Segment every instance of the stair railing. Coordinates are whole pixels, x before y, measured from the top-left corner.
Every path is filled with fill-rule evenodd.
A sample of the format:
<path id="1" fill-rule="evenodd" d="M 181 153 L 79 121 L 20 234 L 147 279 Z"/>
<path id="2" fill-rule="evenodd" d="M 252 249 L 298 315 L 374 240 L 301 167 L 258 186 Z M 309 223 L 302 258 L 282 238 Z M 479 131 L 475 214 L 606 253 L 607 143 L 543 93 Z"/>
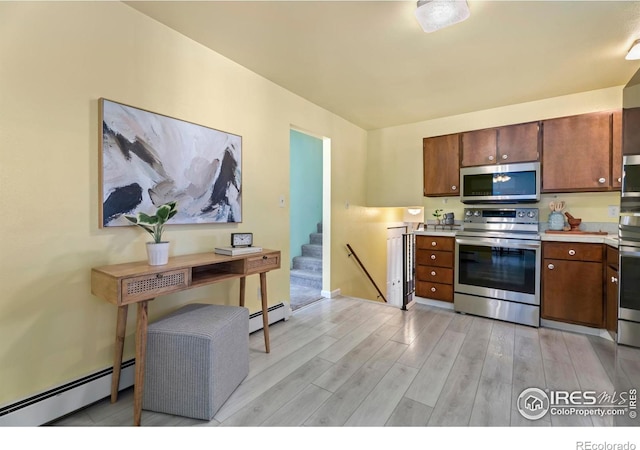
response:
<path id="1" fill-rule="evenodd" d="M 378 297 L 381 297 L 384 302 L 386 303 L 387 301 L 385 297 L 363 264 L 359 258 L 356 253 L 349 244 L 346 244 L 347 247 L 349 251 L 348 257 L 351 257 L 353 255 L 355 259 L 367 276 L 379 294 Z"/>

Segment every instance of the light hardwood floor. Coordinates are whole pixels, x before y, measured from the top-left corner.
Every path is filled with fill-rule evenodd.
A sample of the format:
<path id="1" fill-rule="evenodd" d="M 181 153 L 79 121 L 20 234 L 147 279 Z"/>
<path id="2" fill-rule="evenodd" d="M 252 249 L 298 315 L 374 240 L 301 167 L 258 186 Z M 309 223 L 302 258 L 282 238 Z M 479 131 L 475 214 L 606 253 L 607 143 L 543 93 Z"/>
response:
<path id="1" fill-rule="evenodd" d="M 271 354 L 264 353 L 262 331 L 250 336 L 250 373 L 210 422 L 145 411 L 142 416 L 143 426 L 417 426 L 638 426 L 638 419 L 570 416 L 547 416 L 535 422 L 522 417 L 516 407 L 517 398 L 524 389 L 530 387 L 569 390 L 579 389 L 611 392 L 640 386 L 640 349 L 621 346 L 602 338 L 544 328 L 539 329 L 455 313 L 448 310 L 418 304 L 406 311 L 375 302 L 344 297 L 319 301 L 294 312 L 290 319 L 270 326 Z M 130 426 L 133 418 L 133 392 L 131 388 L 121 392 L 118 403 L 111 404 L 107 398 L 49 425 L 55 426 Z"/>

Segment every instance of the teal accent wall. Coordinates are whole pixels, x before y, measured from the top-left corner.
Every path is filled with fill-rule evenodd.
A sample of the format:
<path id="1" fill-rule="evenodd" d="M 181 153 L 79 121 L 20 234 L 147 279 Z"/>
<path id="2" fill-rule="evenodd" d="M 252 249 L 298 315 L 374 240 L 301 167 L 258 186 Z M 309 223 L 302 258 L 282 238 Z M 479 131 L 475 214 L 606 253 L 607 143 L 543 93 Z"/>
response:
<path id="1" fill-rule="evenodd" d="M 301 245 L 309 243 L 309 234 L 317 231 L 317 224 L 322 222 L 323 157 L 322 152 L 323 145 L 322 140 L 296 131 L 290 130 L 290 248 L 291 258 L 301 255 Z"/>

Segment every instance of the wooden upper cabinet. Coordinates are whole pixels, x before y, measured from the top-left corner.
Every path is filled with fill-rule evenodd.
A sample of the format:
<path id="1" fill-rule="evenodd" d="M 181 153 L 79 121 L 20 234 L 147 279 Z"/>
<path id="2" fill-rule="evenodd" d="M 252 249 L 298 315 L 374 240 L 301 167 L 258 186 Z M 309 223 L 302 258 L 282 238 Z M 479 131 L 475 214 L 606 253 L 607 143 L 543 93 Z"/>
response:
<path id="1" fill-rule="evenodd" d="M 612 132 L 612 112 L 598 112 L 553 119 L 543 121 L 542 186 L 542 192 L 606 191 L 611 189 L 611 154 Z"/>
<path id="2" fill-rule="evenodd" d="M 616 111 L 612 113 L 612 156 L 611 179 L 611 186 L 613 190 L 621 190 L 622 182 L 622 138 L 623 140 L 622 131 L 622 111 Z"/>
<path id="3" fill-rule="evenodd" d="M 486 129 L 473 131 L 462 133 L 462 157 L 461 166 L 464 167 L 486 165 L 495 164 L 497 151 L 497 129 L 493 128 L 491 129 Z"/>
<path id="4" fill-rule="evenodd" d="M 533 122 L 473 131 L 462 133 L 462 167 L 476 166 L 496 164 L 507 164 L 519 162 L 539 161 L 539 134 L 540 128 L 538 122 Z"/>
<path id="5" fill-rule="evenodd" d="M 459 196 L 459 169 L 460 147 L 460 139 L 459 134 L 448 135 L 426 138 L 423 139 L 423 174 L 424 196 Z"/>
<path id="6" fill-rule="evenodd" d="M 623 108 L 623 154 L 625 155 L 640 154 L 640 107 L 633 108 Z"/>
<path id="7" fill-rule="evenodd" d="M 497 137 L 497 159 L 499 164 L 506 164 L 518 162 L 525 162 L 538 161 L 540 158 L 539 148 L 540 142 L 540 126 L 538 122 L 527 123 L 505 126 L 498 128 Z"/>

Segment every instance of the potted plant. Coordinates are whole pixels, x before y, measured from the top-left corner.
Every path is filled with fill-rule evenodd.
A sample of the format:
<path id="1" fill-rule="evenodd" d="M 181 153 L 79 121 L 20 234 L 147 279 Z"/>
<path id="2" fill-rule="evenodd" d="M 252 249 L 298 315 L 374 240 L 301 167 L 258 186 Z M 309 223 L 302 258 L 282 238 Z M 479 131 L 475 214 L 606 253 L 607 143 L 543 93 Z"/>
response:
<path id="1" fill-rule="evenodd" d="M 135 216 L 127 215 L 123 216 L 131 223 L 139 226 L 149 233 L 153 238 L 153 242 L 147 242 L 147 252 L 149 265 L 162 265 L 167 264 L 169 252 L 169 241 L 162 241 L 162 236 L 164 229 L 164 224 L 177 213 L 177 202 L 173 201 L 162 205 L 158 207 L 154 216 L 139 212 Z"/>
<path id="2" fill-rule="evenodd" d="M 436 219 L 436 225 L 440 225 L 441 221 L 441 217 L 442 215 L 443 209 L 436 209 L 434 213 L 432 214 Z"/>

